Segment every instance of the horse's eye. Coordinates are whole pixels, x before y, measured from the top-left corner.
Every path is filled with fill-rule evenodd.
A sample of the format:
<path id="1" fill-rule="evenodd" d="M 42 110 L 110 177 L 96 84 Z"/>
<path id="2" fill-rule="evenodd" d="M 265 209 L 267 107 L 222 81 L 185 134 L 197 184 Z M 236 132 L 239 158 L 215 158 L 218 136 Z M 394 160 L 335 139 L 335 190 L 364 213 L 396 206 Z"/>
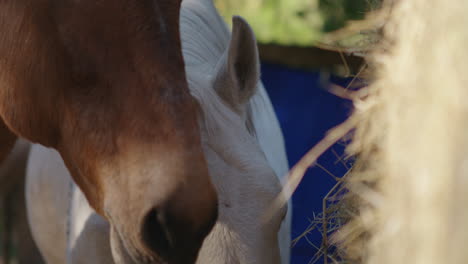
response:
<path id="1" fill-rule="evenodd" d="M 285 208 L 283 211 L 283 213 L 281 219 L 282 221 L 286 218 L 288 210 L 288 208 L 286 205 Z"/>
<path id="2" fill-rule="evenodd" d="M 78 87 L 92 87 L 96 84 L 98 83 L 98 73 L 93 71 L 87 71 L 85 72 L 74 72 L 73 77 L 72 75 L 73 80 Z"/>
<path id="3" fill-rule="evenodd" d="M 280 229 L 283 222 L 286 218 L 288 210 L 288 206 L 285 206 L 285 207 L 281 209 L 281 215 L 280 215 L 281 217 L 279 222 L 278 225 L 277 229 L 279 230 Z"/>

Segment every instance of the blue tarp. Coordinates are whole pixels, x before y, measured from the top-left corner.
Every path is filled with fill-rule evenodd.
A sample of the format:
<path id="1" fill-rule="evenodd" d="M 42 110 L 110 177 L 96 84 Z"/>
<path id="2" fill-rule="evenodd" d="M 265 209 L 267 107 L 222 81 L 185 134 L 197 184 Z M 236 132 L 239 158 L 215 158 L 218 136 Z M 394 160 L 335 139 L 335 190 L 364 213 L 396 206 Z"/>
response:
<path id="1" fill-rule="evenodd" d="M 325 87 L 330 81 L 345 86 L 351 79 L 328 78 L 318 72 L 305 71 L 289 69 L 283 66 L 263 63 L 262 68 L 262 80 L 271 99 L 282 128 L 285 139 L 288 159 L 291 166 L 295 164 L 306 152 L 323 138 L 328 130 L 344 121 L 351 112 L 352 106 L 350 102 L 335 96 L 326 91 Z M 292 234 L 293 239 L 303 233 L 317 214 L 322 212 L 322 199 L 337 182 L 321 168 L 314 167 L 309 169 L 293 196 L 293 204 L 294 208 Z M 321 243 L 321 236 L 318 231 L 314 231 L 301 240 L 292 248 L 291 263 L 296 264 L 310 263 L 317 251 L 310 243 L 320 247 Z M 332 149 L 340 156 L 343 154 L 344 148 L 343 144 L 336 144 L 319 159 L 318 163 L 337 176 L 341 176 L 348 170 L 338 160 Z M 315 263 L 323 263 L 322 259 Z"/>

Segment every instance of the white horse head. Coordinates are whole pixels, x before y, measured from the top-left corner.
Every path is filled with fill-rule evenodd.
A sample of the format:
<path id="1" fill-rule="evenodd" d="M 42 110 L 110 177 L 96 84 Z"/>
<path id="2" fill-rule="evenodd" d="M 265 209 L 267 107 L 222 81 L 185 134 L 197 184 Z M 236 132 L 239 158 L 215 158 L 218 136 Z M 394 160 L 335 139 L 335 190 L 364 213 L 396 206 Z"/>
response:
<path id="1" fill-rule="evenodd" d="M 291 213 L 289 212 L 281 229 L 280 236 L 276 237 L 286 210 L 279 212 L 268 222 L 262 222 L 262 215 L 280 191 L 280 182 L 278 178 L 285 175 L 288 169 L 283 140 L 280 128 L 269 99 L 260 81 L 259 57 L 255 37 L 249 25 L 240 17 L 233 17 L 233 29 L 231 34 L 210 0 L 186 0 L 182 3 L 181 20 L 181 35 L 183 51 L 190 91 L 199 102 L 203 113 L 202 132 L 203 144 L 212 180 L 218 192 L 219 206 L 219 219 L 214 229 L 204 243 L 199 258 L 199 263 L 207 263 L 208 259 L 215 263 L 279 263 L 278 240 L 280 245 L 282 263 L 289 263 L 289 237 Z"/>

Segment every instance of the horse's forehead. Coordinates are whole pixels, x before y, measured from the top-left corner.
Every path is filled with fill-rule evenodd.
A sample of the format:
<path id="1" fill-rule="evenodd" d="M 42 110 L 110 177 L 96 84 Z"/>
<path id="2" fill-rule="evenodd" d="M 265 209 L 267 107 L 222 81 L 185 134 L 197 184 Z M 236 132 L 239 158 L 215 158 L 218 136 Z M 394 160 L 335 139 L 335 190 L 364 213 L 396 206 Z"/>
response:
<path id="1" fill-rule="evenodd" d="M 173 90 L 186 87 L 186 81 L 179 32 L 179 19 L 180 1 L 156 1 L 152 0 L 138 1 L 112 0 L 93 1 L 83 0 L 70 4 L 64 4 L 56 9 L 59 40 L 63 45 L 67 59 L 68 68 L 75 82 L 84 87 L 101 86 L 98 88 L 107 94 L 116 93 L 116 87 L 133 91 L 143 91 L 142 87 L 155 90 L 159 87 L 167 87 Z M 99 85 L 108 81 L 110 85 Z"/>
<path id="2" fill-rule="evenodd" d="M 107 33 L 101 32 L 103 28 L 111 32 L 107 35 L 133 37 L 141 41 L 141 34 L 153 34 L 155 38 L 171 41 L 180 41 L 179 26 L 180 1 L 154 0 L 132 1 L 118 0 L 84 1 L 48 0 L 56 6 L 49 11 L 53 13 L 58 27 L 71 22 L 72 29 L 86 31 L 88 38 L 90 33 Z M 108 43 L 109 46 L 120 44 L 118 43 Z M 109 36 L 101 36 L 104 38 Z"/>

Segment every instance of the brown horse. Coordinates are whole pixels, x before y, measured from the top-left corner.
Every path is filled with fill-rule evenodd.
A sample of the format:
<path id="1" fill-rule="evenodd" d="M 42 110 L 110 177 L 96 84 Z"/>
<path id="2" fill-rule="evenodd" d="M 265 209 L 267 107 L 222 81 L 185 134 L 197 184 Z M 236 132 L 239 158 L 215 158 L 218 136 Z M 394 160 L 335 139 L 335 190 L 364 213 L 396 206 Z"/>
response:
<path id="1" fill-rule="evenodd" d="M 118 245 L 113 252 L 115 259 L 130 259 L 138 263 L 194 263 L 203 240 L 215 223 L 217 214 L 217 197 L 209 177 L 201 146 L 197 116 L 198 108 L 187 87 L 179 33 L 179 19 L 180 1 L 158 0 L 127 1 L 120 0 L 0 0 L 0 116 L 13 133 L 29 140 L 58 150 L 73 178 L 85 195 L 92 208 L 109 221 L 114 234 L 112 243 Z M 15 138 L 10 133 L 5 145 L 6 153 Z"/>

